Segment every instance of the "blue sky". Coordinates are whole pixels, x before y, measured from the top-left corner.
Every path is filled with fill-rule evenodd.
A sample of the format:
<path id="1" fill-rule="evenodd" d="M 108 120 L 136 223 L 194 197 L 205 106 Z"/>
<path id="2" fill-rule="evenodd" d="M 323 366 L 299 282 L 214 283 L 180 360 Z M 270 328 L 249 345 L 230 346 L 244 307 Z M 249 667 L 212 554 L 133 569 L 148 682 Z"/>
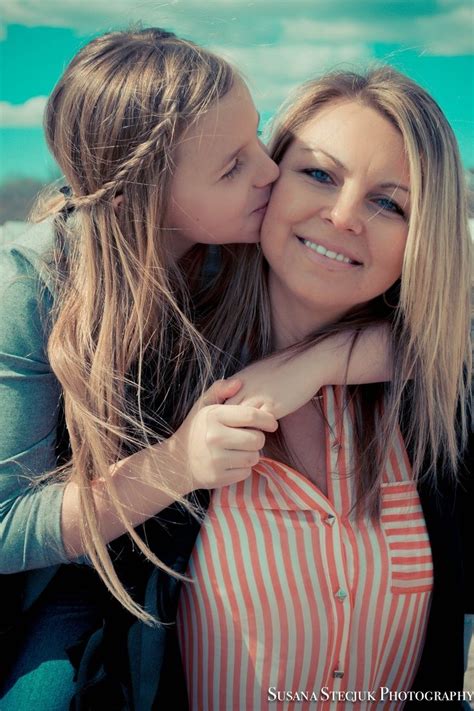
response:
<path id="1" fill-rule="evenodd" d="M 243 70 L 253 91 L 256 103 L 265 118 L 272 114 L 293 87 L 327 69 L 363 67 L 378 61 L 388 62 L 405 72 L 428 89 L 441 105 L 456 132 L 466 167 L 474 166 L 474 36 L 474 7 L 470 0 L 256 0 L 185 0 L 133 2 L 126 0 L 3 0 L 0 33 L 1 84 L 0 89 L 0 179 L 17 176 L 51 177 L 54 169 L 42 137 L 41 120 L 46 99 L 65 66 L 79 48 L 93 36 L 107 30 L 126 27 L 131 21 L 164 26 L 224 54 Z"/>

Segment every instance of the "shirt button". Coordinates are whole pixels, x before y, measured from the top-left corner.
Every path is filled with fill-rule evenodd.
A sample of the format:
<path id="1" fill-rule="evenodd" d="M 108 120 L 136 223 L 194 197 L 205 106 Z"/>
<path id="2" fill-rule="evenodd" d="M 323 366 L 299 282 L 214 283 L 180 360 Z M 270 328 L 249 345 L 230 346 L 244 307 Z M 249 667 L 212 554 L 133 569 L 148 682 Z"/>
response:
<path id="1" fill-rule="evenodd" d="M 347 596 L 347 594 L 345 590 L 341 588 L 336 592 L 335 596 L 341 601 L 345 601 L 344 600 Z"/>
<path id="2" fill-rule="evenodd" d="M 333 678 L 343 678 L 344 674 L 344 671 L 342 670 L 334 670 L 333 673 Z"/>
<path id="3" fill-rule="evenodd" d="M 330 526 L 333 526 L 336 520 L 336 517 L 333 515 L 329 514 L 329 516 L 328 514 L 324 520 L 324 523 Z"/>

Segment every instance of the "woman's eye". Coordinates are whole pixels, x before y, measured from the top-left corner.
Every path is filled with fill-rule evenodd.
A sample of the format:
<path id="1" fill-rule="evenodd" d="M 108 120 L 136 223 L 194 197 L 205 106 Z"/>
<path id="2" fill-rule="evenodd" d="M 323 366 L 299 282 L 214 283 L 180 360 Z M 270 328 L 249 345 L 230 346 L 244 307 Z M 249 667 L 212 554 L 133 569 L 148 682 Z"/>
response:
<path id="1" fill-rule="evenodd" d="M 330 175 L 326 171 L 319 169 L 306 169 L 302 171 L 305 172 L 304 173 L 318 182 L 323 183 L 332 183 L 332 179 Z"/>
<path id="2" fill-rule="evenodd" d="M 238 159 L 237 158 L 234 164 L 229 171 L 225 173 L 222 177 L 231 179 L 232 178 L 240 171 L 242 164 L 240 160 Z"/>
<path id="3" fill-rule="evenodd" d="M 378 204 L 380 208 L 389 212 L 392 212 L 401 216 L 405 218 L 405 213 L 403 209 L 395 202 L 389 198 L 385 197 L 381 197 L 375 199 L 376 204 Z"/>

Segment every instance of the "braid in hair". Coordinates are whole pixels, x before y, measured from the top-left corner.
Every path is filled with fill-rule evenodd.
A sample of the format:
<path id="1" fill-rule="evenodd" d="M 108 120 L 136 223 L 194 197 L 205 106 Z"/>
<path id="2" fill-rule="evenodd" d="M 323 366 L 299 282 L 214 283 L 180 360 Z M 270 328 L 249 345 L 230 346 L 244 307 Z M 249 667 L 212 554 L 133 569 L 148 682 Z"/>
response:
<path id="1" fill-rule="evenodd" d="M 72 196 L 66 199 L 66 207 L 76 209 L 92 207 L 98 203 L 115 197 L 122 189 L 125 182 L 133 182 L 135 176 L 144 169 L 147 162 L 153 162 L 161 148 L 162 156 L 165 160 L 165 164 L 162 169 L 163 172 L 170 170 L 172 166 L 171 152 L 163 150 L 162 146 L 172 145 L 173 137 L 176 127 L 176 122 L 170 114 L 154 126 L 148 139 L 138 145 L 124 162 L 114 177 L 109 180 L 92 194 L 80 196 Z"/>

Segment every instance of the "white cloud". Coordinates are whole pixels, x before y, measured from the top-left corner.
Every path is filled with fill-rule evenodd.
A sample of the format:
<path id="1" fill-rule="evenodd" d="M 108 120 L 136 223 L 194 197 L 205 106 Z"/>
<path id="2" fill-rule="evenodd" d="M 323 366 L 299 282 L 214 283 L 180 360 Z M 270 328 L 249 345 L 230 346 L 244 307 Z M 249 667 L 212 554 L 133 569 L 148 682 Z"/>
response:
<path id="1" fill-rule="evenodd" d="M 249 82 L 259 108 L 263 110 L 272 110 L 286 98 L 289 91 L 299 84 L 329 69 L 360 67 L 372 58 L 368 47 L 360 43 L 340 46 L 311 44 L 307 43 L 287 44 L 281 45 L 265 45 L 246 47 L 213 46 L 212 49 L 228 59 L 240 69 Z"/>
<path id="2" fill-rule="evenodd" d="M 161 26 L 177 26 L 181 32 L 216 33 L 224 29 L 236 19 L 245 15 L 246 7 L 242 13 L 242 0 L 171 0 L 167 2 L 162 0 L 143 0 L 139 2 L 130 2 L 130 0 L 81 0 L 4 0 L 2 7 L 2 20 L 5 24 L 18 23 L 27 26 L 42 26 L 71 28 L 81 33 L 95 32 L 140 21 Z M 248 4 L 250 15 L 254 12 L 268 11 L 268 2 L 264 8 L 263 0 Z M 308 3 L 303 0 L 303 5 L 307 7 Z M 302 0 L 295 0 L 298 4 Z"/>
<path id="3" fill-rule="evenodd" d="M 403 30 L 406 32 L 406 23 L 402 20 L 393 21 L 389 23 L 378 20 L 361 21 L 355 19 L 314 21 L 305 18 L 285 19 L 282 24 L 284 34 L 283 41 L 311 41 L 317 43 L 374 42 L 391 42 L 398 41 Z"/>
<path id="4" fill-rule="evenodd" d="M 455 5 L 454 0 L 445 4 L 445 10 L 434 14 L 421 14 L 410 18 L 396 17 L 385 18 L 379 14 L 365 20 L 353 18 L 338 19 L 336 14 L 333 19 L 317 20 L 302 17 L 282 19 L 283 35 L 281 42 L 297 42 L 334 43 L 339 44 L 363 42 L 368 44 L 375 43 L 387 43 L 400 44 L 406 47 L 415 47 L 425 54 L 434 55 L 452 55 L 469 54 L 474 51 L 473 29 L 474 10 L 472 5 Z"/>
<path id="5" fill-rule="evenodd" d="M 451 56 L 455 55 L 470 54 L 474 53 L 474 33 L 473 29 L 474 17 L 474 6 L 470 4 L 466 6 L 458 7 L 443 15 L 436 15 L 417 19 L 418 31 L 424 39 L 424 46 L 427 54 Z"/>
<path id="6" fill-rule="evenodd" d="M 90 33 L 125 26 L 134 22 L 175 28 L 178 32 L 193 37 L 199 42 L 229 45 L 244 45 L 272 39 L 283 45 L 287 42 L 345 43 L 349 44 L 360 43 L 387 42 L 416 47 L 429 54 L 454 55 L 473 51 L 472 25 L 474 12 L 471 0 L 390 0 L 383 2 L 375 0 L 290 0 L 147 0 L 132 2 L 128 0 L 10 0 L 2 0 L 2 19 L 4 24 L 17 23 L 29 26 L 42 26 L 71 28 L 80 33 Z"/>
<path id="7" fill-rule="evenodd" d="M 45 106 L 47 101 L 47 97 L 41 96 L 31 98 L 22 104 L 14 104 L 0 100 L 0 127 L 41 127 L 42 123 Z"/>

